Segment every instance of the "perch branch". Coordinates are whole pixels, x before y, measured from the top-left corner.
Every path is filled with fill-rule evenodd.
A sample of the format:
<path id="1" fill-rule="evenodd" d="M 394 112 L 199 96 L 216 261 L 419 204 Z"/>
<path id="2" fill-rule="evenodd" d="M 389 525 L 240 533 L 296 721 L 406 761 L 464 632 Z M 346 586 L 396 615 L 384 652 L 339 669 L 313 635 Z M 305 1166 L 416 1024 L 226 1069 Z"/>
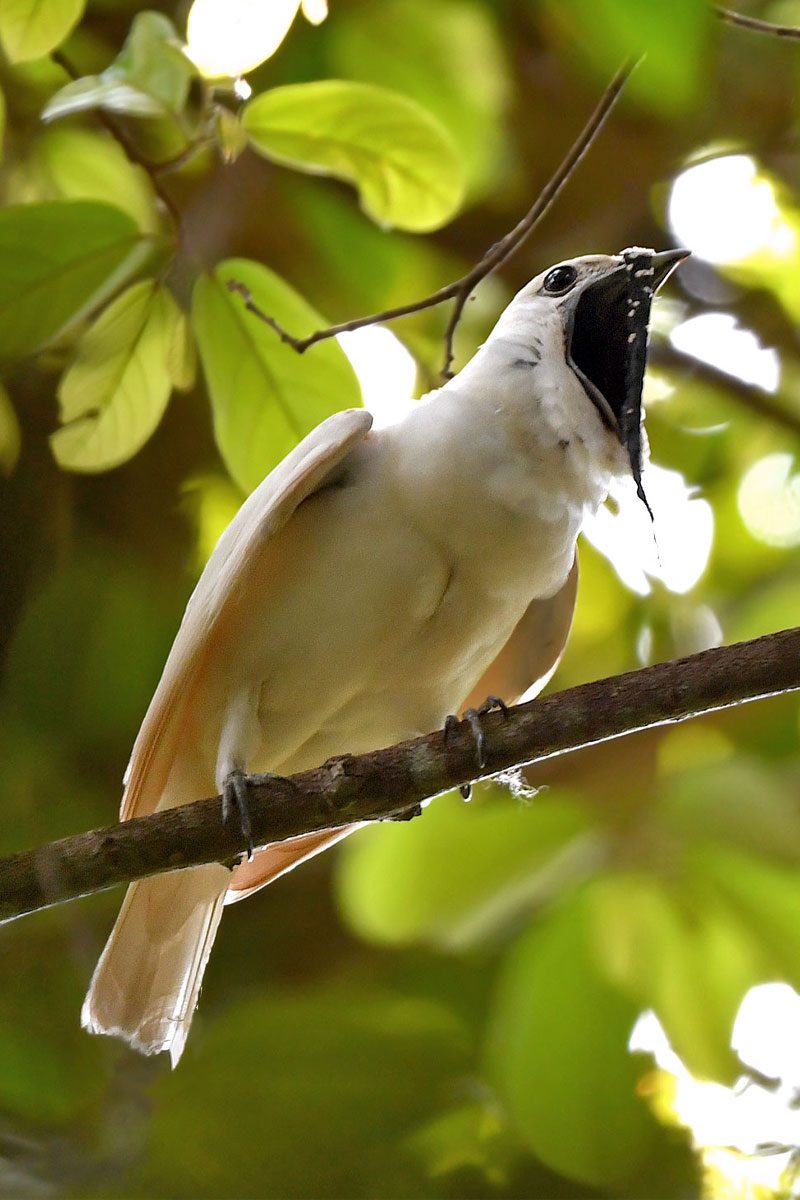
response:
<path id="1" fill-rule="evenodd" d="M 517 252 L 549 208 L 595 139 L 620 95 L 636 63 L 631 61 L 622 66 L 609 84 L 576 140 L 527 213 L 513 228 L 487 250 L 473 268 L 463 276 L 420 300 L 317 330 L 306 337 L 296 337 L 256 304 L 249 289 L 242 282 L 232 279 L 228 281 L 229 289 L 242 297 L 247 310 L 268 325 L 283 341 L 301 354 L 313 345 L 342 333 L 416 313 L 452 300 L 455 304 L 445 332 L 445 358 L 441 376 L 446 380 L 452 377 L 453 343 L 455 332 L 465 304 L 478 284 Z"/>
<path id="2" fill-rule="evenodd" d="M 800 688 L 800 627 L 568 689 L 484 718 L 487 757 L 485 770 L 476 770 L 474 737 L 465 721 L 446 739 L 441 732 L 357 757 L 346 755 L 286 780 L 252 776 L 249 791 L 254 841 L 262 845 L 347 824 L 416 815 L 423 800 L 482 776 L 486 776 L 641 730 Z M 245 851 L 244 838 L 236 823 L 221 824 L 221 797 L 217 796 L 71 837 L 0 860 L 0 920 L 8 920 L 36 910 L 160 872 L 213 862 L 231 863 Z"/>

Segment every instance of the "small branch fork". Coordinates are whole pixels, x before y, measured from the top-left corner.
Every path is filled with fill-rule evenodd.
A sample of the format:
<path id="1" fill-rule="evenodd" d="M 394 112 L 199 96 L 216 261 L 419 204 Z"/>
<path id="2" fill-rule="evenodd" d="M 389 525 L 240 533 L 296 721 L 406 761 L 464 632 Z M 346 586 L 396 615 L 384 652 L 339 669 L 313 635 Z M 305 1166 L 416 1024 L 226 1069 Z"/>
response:
<path id="1" fill-rule="evenodd" d="M 177 159 L 167 164 L 160 165 L 151 163 L 138 149 L 133 141 L 118 122 L 101 108 L 97 107 L 94 111 L 95 117 L 122 149 L 131 163 L 142 168 L 149 176 L 154 190 L 169 215 L 175 229 L 180 230 L 181 215 L 175 203 L 159 177 L 164 170 L 176 165 Z M 51 55 L 52 60 L 60 66 L 71 79 L 76 80 L 81 76 L 66 55 L 61 50 L 55 50 Z M 192 154 L 197 149 L 193 145 Z"/>
<path id="2" fill-rule="evenodd" d="M 573 688 L 481 718 L 485 739 L 485 765 L 477 774 L 483 777 L 635 732 L 800 688 L 800 627 Z M 467 783 L 476 777 L 475 738 L 468 719 L 449 729 L 358 757 L 344 756 L 286 780 L 270 776 L 249 778 L 248 793 L 253 839 L 258 846 L 351 823 L 411 816 L 423 800 Z M 71 837 L 0 860 L 0 921 L 165 871 L 214 862 L 231 863 L 247 849 L 238 823 L 221 821 L 221 797 L 217 796 Z"/>
<path id="3" fill-rule="evenodd" d="M 478 284 L 516 253 L 545 214 L 574 171 L 604 125 L 636 64 L 632 60 L 622 66 L 611 81 L 578 137 L 557 169 L 524 217 L 502 238 L 488 249 L 472 269 L 463 276 L 420 300 L 318 330 L 305 337 L 294 336 L 256 304 L 248 288 L 238 280 L 228 280 L 228 290 L 241 296 L 247 309 L 271 328 L 287 344 L 301 354 L 314 345 L 342 333 L 416 313 L 452 300 L 454 304 L 445 333 L 445 354 L 442 376 L 444 380 L 452 378 L 453 346 L 455 332 L 467 301 Z"/>

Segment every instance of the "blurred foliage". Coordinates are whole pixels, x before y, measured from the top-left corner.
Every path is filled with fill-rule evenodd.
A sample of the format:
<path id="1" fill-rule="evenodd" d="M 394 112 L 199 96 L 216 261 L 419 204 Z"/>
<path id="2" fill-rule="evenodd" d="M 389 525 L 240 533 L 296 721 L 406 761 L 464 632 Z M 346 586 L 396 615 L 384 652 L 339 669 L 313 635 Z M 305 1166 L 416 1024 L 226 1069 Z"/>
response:
<path id="1" fill-rule="evenodd" d="M 800 605 L 796 458 L 800 427 L 797 301 L 800 170 L 796 118 L 798 46 L 723 26 L 701 0 L 439 0 L 332 0 L 329 19 L 314 27 L 284 2 L 281 31 L 256 30 L 248 40 L 250 100 L 229 78 L 206 79 L 184 49 L 187 3 L 145 13 L 129 1 L 4 0 L 0 5 L 0 491 L 0 783 L 4 853 L 113 819 L 126 757 L 198 570 L 242 496 L 322 417 L 361 400 L 356 375 L 334 341 L 300 357 L 251 316 L 225 285 L 233 277 L 295 334 L 423 296 L 468 269 L 528 208 L 623 56 L 648 51 L 619 108 L 529 247 L 479 291 L 460 325 L 456 353 L 463 364 L 514 290 L 544 266 L 572 254 L 668 243 L 667 199 L 681 168 L 724 151 L 752 155 L 775 200 L 779 238 L 729 265 L 689 264 L 658 309 L 648 426 L 653 458 L 697 488 L 713 509 L 714 541 L 705 573 L 685 595 L 655 580 L 646 596 L 627 588 L 606 556 L 584 543 L 576 624 L 554 686 L 564 686 L 691 650 L 796 624 Z M 413 823 L 375 826 L 226 915 L 186 1055 L 177 1072 L 78 1030 L 80 1001 L 120 897 L 103 896 L 4 927 L 0 1027 L 0 1196 L 541 1197 L 699 1195 L 702 1183 L 688 1137 L 654 1100 L 652 1060 L 626 1050 L 637 1014 L 653 1009 L 689 1070 L 728 1083 L 744 1070 L 730 1046 L 732 1020 L 751 983 L 782 979 L 800 988 L 799 702 L 790 695 L 541 764 L 527 773 L 534 794 L 487 784 L 468 805 L 446 796 Z M 783 380 L 775 396 L 670 350 L 669 327 L 711 308 L 727 311 L 779 353 Z M 420 392 L 436 383 L 447 311 L 429 310 L 392 327 L 418 359 Z M 762 15 L 800 22 L 786 2 Z"/>

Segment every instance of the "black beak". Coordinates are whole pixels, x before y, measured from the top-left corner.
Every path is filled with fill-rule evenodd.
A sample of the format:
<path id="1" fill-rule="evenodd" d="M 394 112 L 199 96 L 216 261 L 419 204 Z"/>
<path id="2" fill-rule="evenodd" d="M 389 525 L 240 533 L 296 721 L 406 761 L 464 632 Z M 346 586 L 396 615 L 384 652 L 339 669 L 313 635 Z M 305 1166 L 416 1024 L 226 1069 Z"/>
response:
<path id="1" fill-rule="evenodd" d="M 678 263 L 688 256 L 689 250 L 678 249 L 655 253 L 649 250 L 629 249 L 621 253 L 622 265 L 585 287 L 578 298 L 567 334 L 567 359 L 606 423 L 617 435 L 628 454 L 638 495 L 653 516 L 641 483 L 641 445 L 642 393 L 646 363 L 648 328 L 652 298 Z"/>

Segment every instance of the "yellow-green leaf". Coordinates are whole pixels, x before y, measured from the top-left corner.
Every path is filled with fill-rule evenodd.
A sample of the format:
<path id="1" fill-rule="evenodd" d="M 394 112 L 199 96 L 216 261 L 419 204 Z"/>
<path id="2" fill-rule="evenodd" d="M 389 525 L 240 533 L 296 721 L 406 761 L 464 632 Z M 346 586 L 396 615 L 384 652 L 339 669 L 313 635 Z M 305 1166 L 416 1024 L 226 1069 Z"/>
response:
<path id="1" fill-rule="evenodd" d="M 54 198 L 88 199 L 111 203 L 131 216 L 143 233 L 156 233 L 161 226 L 151 181 L 144 170 L 130 161 L 119 144 L 106 133 L 65 125 L 46 129 L 36 143 L 32 165 L 44 174 L 43 184 Z"/>
<path id="2" fill-rule="evenodd" d="M 248 492 L 314 427 L 334 412 L 361 404 L 360 388 L 352 368 L 336 341 L 325 341 L 300 355 L 246 309 L 240 297 L 229 292 L 227 282 L 234 278 L 249 287 L 257 304 L 291 332 L 301 337 L 327 324 L 285 281 L 262 265 L 243 259 L 230 259 L 218 265 L 213 272 L 200 278 L 194 289 L 192 320 L 211 400 L 217 444 L 233 478 Z"/>
<path id="3" fill-rule="evenodd" d="M 251 100 L 241 118 L 254 147 L 264 156 L 310 173 L 329 174 L 352 183 L 358 188 L 363 208 L 378 224 L 422 232 L 440 227 L 456 213 L 465 190 L 461 164 L 451 138 L 435 118 L 416 102 L 382 87 L 360 83 L 330 80 L 277 87 Z"/>
<path id="4" fill-rule="evenodd" d="M 480 789 L 470 806 L 454 793 L 437 799 L 420 822 L 378 824 L 350 842 L 339 860 L 338 897 L 345 918 L 358 935 L 375 941 L 399 944 L 421 941 L 457 949 L 484 941 L 519 921 L 520 912 L 526 912 L 555 890 L 570 886 L 583 860 L 593 860 L 592 842 L 579 808 L 563 799 L 539 799 L 535 805 L 524 807 L 507 793 L 495 787 Z"/>
<path id="5" fill-rule="evenodd" d="M 0 472 L 6 476 L 11 475 L 16 467 L 21 447 L 21 433 L 18 418 L 5 388 L 0 384 Z"/>
<path id="6" fill-rule="evenodd" d="M 76 360 L 62 378 L 59 397 L 63 426 L 51 437 L 52 450 L 61 467 L 78 472 L 100 472 L 117 466 L 131 458 L 151 436 L 163 415 L 172 387 L 174 376 L 173 352 L 187 320 L 168 291 L 162 286 L 149 280 L 134 285 L 117 298 L 88 330 L 79 344 Z"/>
<path id="7" fill-rule="evenodd" d="M 3 0 L 0 4 L 0 42 L 10 62 L 24 62 L 39 58 L 49 53 L 64 40 L 81 17 L 86 0 Z"/>
<path id="8" fill-rule="evenodd" d="M 739 1075 L 740 1065 L 730 1046 L 733 1024 L 740 1003 L 749 987 L 764 980 L 767 961 L 762 948 L 743 923 L 734 920 L 723 907 L 700 894 L 675 891 L 652 877 L 632 873 L 606 876 L 593 882 L 591 893 L 594 950 L 601 971 L 643 1009 L 653 1009 L 664 1027 L 674 1049 L 694 1075 L 730 1084 Z"/>
<path id="9" fill-rule="evenodd" d="M 0 360 L 18 359 L 38 349 L 67 325 L 98 305 L 143 264 L 152 251 L 152 241 L 142 237 L 130 217 L 115 207 L 86 201 L 63 201 L 10 207 L 0 211 Z"/>
<path id="10" fill-rule="evenodd" d="M 590 916 L 586 893 L 578 893 L 545 917 L 516 943 L 505 962 L 490 1024 L 488 1067 L 500 1094 L 523 1139 L 541 1161 L 565 1176 L 619 1195 L 617 1189 L 639 1171 L 652 1145 L 654 1124 L 635 1090 L 640 1067 L 626 1048 L 638 1011 L 635 1004 L 611 987 L 594 965 L 590 944 Z"/>

